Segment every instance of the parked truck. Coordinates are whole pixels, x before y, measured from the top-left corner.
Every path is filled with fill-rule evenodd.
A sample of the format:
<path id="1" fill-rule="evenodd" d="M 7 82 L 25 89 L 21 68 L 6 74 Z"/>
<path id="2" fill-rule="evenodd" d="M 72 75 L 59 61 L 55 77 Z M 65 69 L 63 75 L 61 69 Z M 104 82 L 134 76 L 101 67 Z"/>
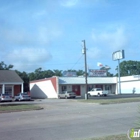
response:
<path id="1" fill-rule="evenodd" d="M 104 91 L 100 88 L 94 88 L 90 91 L 88 91 L 88 95 L 91 96 L 107 96 L 108 92 L 107 90 L 105 91 Z"/>

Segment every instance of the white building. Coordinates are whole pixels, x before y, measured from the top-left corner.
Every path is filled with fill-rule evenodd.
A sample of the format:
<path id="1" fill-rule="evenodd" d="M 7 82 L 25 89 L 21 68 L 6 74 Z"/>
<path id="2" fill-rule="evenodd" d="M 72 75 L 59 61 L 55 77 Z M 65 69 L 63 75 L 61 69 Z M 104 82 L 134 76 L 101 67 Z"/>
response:
<path id="1" fill-rule="evenodd" d="M 85 96 L 86 89 L 85 82 L 85 77 L 60 77 L 54 76 L 54 77 L 42 79 L 40 80 L 31 81 L 30 83 L 30 87 L 31 97 L 34 98 L 58 98 L 58 94 L 62 92 L 64 90 L 70 90 L 75 92 L 77 96 Z M 118 94 L 118 78 L 116 77 L 89 77 L 87 78 L 88 86 L 88 90 L 89 90 L 96 87 L 101 88 L 104 90 L 108 90 L 109 92 L 109 94 Z M 135 89 L 135 91 L 136 94 L 140 94 L 140 75 L 136 75 L 132 76 L 120 77 L 121 85 L 121 93 L 124 94 L 132 94 Z"/>

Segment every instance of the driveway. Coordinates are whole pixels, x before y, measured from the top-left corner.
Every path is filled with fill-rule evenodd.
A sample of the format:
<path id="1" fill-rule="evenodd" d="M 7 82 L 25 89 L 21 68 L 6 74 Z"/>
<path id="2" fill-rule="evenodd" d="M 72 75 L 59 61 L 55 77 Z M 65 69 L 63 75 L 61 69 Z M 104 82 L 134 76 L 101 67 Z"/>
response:
<path id="1" fill-rule="evenodd" d="M 91 103 L 84 103 L 71 99 L 68 100 L 64 99 L 61 100 L 57 99 L 46 99 L 48 100 L 34 101 L 39 103 L 40 102 L 43 107 L 44 105 L 44 110 L 19 112 L 9 113 L 0 114 L 0 132 L 1 140 L 12 140 L 10 139 L 17 140 L 73 140 L 89 138 L 94 137 L 105 136 L 107 135 L 127 133 L 128 129 L 135 126 L 135 122 L 138 118 L 139 114 L 138 113 L 138 107 L 140 103 L 128 103 L 120 104 L 102 105 Z"/>

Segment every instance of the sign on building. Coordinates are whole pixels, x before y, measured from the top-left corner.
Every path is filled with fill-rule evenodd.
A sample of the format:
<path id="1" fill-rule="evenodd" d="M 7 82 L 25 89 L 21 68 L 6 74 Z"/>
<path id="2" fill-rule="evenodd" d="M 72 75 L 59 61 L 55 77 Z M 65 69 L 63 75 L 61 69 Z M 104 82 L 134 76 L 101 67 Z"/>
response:
<path id="1" fill-rule="evenodd" d="M 101 70 L 89 69 L 89 76 L 92 77 L 103 77 L 107 76 L 107 71 L 105 70 Z"/>
<path id="2" fill-rule="evenodd" d="M 63 77 L 76 77 L 77 76 L 76 72 L 66 71 L 63 72 Z"/>

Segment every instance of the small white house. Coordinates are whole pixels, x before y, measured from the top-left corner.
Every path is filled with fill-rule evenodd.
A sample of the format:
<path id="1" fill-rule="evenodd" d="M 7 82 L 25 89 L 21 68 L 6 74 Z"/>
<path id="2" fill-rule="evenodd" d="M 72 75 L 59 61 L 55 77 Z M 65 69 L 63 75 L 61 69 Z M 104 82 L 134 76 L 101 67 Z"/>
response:
<path id="1" fill-rule="evenodd" d="M 12 97 L 13 97 L 19 93 L 24 91 L 24 85 L 23 87 L 24 82 L 14 70 L 0 70 L 0 94 L 3 93 L 8 93 L 12 95 Z"/>

